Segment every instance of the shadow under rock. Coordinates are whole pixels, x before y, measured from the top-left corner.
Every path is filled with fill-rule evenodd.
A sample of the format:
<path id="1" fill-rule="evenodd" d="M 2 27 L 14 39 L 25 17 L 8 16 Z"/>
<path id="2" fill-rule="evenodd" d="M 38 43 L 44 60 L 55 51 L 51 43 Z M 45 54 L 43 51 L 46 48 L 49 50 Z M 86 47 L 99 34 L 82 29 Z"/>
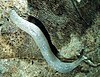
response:
<path id="1" fill-rule="evenodd" d="M 45 27 L 41 21 L 32 16 L 28 16 L 28 21 L 33 23 L 40 28 L 43 33 L 45 36 L 48 42 L 51 49 L 53 53 L 57 56 L 58 51 L 54 45 L 52 44 L 49 33 L 48 32 Z"/>

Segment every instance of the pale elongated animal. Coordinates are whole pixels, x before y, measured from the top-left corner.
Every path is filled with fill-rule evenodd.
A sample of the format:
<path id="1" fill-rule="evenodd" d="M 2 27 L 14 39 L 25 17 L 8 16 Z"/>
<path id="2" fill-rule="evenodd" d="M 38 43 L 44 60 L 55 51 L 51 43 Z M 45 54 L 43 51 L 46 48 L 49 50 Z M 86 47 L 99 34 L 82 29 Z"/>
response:
<path id="1" fill-rule="evenodd" d="M 78 59 L 75 61 L 71 63 L 66 63 L 61 61 L 55 56 L 51 50 L 47 40 L 43 33 L 39 28 L 40 27 L 38 27 L 34 24 L 29 22 L 26 20 L 25 20 L 16 13 L 15 10 L 11 10 L 9 14 L 10 14 L 10 18 L 15 25 L 16 23 L 17 28 L 18 27 L 30 35 L 31 35 L 34 40 L 39 48 L 43 56 L 49 65 L 57 71 L 62 72 L 60 73 L 65 73 L 71 71 L 79 65 L 85 58 L 84 55 L 82 58 Z"/>

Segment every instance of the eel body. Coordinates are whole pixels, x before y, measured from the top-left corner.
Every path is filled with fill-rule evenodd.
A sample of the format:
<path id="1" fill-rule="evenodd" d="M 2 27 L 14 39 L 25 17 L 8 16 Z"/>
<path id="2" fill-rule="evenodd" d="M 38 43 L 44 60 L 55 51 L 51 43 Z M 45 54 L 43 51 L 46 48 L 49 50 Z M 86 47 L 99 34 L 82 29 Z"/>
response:
<path id="1" fill-rule="evenodd" d="M 62 72 L 60 73 L 65 73 L 71 71 L 79 65 L 85 58 L 83 57 L 79 59 L 78 59 L 75 61 L 71 63 L 66 63 L 61 61 L 55 56 L 51 50 L 47 40 L 45 36 L 41 30 L 34 24 L 30 22 L 29 22 L 26 20 L 25 20 L 16 13 L 15 10 L 11 10 L 9 14 L 10 16 L 10 18 L 15 25 L 16 23 L 16 26 L 20 28 L 20 29 L 24 31 L 30 35 L 31 35 L 34 40 L 39 48 L 43 56 L 47 62 L 48 64 L 49 65 L 57 71 Z"/>

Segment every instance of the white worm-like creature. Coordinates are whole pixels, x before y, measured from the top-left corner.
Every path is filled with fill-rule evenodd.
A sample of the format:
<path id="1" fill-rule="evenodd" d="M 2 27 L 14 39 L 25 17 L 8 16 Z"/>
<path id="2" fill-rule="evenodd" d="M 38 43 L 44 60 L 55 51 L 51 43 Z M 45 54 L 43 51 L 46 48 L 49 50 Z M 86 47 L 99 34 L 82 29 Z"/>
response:
<path id="1" fill-rule="evenodd" d="M 49 65 L 55 69 L 56 70 L 62 73 L 65 73 L 71 71 L 79 65 L 85 58 L 84 56 L 81 58 L 71 63 L 66 63 L 61 61 L 55 56 L 51 50 L 47 40 L 43 33 L 39 28 L 40 27 L 38 27 L 34 24 L 29 22 L 26 20 L 25 20 L 18 15 L 15 11 L 16 10 L 11 10 L 9 14 L 10 14 L 10 18 L 13 22 L 14 24 L 27 33 L 32 36 L 34 40 L 39 48 L 43 56 Z"/>

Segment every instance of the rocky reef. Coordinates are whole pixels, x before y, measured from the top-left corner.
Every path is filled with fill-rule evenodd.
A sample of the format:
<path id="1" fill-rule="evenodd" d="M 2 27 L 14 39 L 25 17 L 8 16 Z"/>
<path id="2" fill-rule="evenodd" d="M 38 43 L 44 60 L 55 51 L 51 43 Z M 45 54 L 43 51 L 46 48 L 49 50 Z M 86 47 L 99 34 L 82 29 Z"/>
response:
<path id="1" fill-rule="evenodd" d="M 0 77 L 67 77 L 99 77 L 100 71 L 100 66 L 92 66 L 99 63 L 100 63 L 100 11 L 100 1 L 98 0 L 80 0 L 80 2 L 77 2 L 77 0 L 0 0 Z M 45 36 L 46 34 L 47 36 L 48 41 L 54 45 L 50 47 L 54 50 L 53 52 L 59 59 L 65 62 L 72 62 L 79 58 L 78 57 L 78 56 L 85 55 L 93 64 L 89 62 L 83 62 L 76 68 L 70 72 L 64 74 L 59 72 L 58 72 L 48 65 L 45 60 L 42 56 L 38 47 L 31 36 L 26 33 L 18 28 L 10 19 L 8 13 L 11 8 L 12 10 L 12 7 L 15 7 L 17 12 L 21 17 L 30 22 L 34 23 L 39 26 L 40 25 L 44 26 L 43 27 L 39 27 L 44 31 Z M 81 54 L 82 50 L 84 52 Z M 45 27 L 46 31 L 44 29 Z"/>

